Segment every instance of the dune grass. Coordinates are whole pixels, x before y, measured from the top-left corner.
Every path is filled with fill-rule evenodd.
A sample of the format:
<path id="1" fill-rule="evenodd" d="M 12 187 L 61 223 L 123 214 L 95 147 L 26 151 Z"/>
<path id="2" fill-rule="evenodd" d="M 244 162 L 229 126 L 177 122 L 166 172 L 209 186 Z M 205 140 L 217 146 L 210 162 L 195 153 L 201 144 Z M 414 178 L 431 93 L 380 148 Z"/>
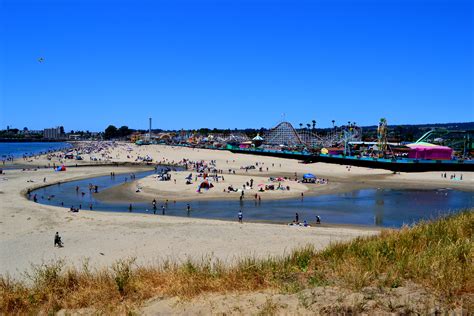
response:
<path id="1" fill-rule="evenodd" d="M 0 275 L 0 313 L 24 313 L 53 312 L 63 309 L 92 308 L 101 311 L 131 310 L 149 298 L 157 296 L 191 298 L 204 293 L 245 292 L 268 289 L 293 293 L 308 287 L 334 285 L 357 290 L 367 286 L 390 288 L 398 287 L 409 281 L 423 286 L 450 304 L 456 304 L 465 296 L 474 294 L 474 247 L 473 243 L 474 221 L 474 212 L 466 211 L 432 222 L 424 222 L 412 227 L 384 231 L 378 236 L 359 238 L 347 243 L 335 244 L 318 253 L 311 247 L 296 250 L 284 257 L 263 259 L 244 258 L 231 267 L 208 259 L 198 262 L 188 261 L 181 263 L 168 262 L 155 266 L 138 266 L 133 259 L 120 260 L 108 269 L 92 270 L 86 262 L 81 269 L 66 267 L 62 261 L 35 266 L 28 274 L 29 282 L 16 280 Z"/>

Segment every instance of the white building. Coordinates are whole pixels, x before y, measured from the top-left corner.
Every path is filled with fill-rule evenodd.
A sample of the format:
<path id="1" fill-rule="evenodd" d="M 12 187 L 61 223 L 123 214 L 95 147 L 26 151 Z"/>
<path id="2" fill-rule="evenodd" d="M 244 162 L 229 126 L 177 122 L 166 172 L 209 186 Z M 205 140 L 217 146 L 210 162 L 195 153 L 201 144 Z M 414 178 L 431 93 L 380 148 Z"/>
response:
<path id="1" fill-rule="evenodd" d="M 71 140 L 79 140 L 81 139 L 81 135 L 79 134 L 71 134 L 67 137 Z"/>
<path id="2" fill-rule="evenodd" d="M 61 129 L 60 127 L 57 127 L 53 128 L 48 128 L 44 129 L 43 136 L 43 138 L 50 139 L 59 139 L 63 138 L 64 135 L 61 134 Z"/>

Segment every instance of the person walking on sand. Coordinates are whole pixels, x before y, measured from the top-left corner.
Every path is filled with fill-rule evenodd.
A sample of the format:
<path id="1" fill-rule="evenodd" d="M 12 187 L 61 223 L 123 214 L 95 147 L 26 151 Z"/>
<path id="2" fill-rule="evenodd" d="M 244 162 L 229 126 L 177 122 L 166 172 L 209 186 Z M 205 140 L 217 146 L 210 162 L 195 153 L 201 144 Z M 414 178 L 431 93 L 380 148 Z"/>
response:
<path id="1" fill-rule="evenodd" d="M 58 246 L 56 247 L 60 248 L 63 247 L 63 244 L 61 240 L 61 237 L 60 237 L 58 232 L 56 232 L 54 239 L 54 247 Z"/>
<path id="2" fill-rule="evenodd" d="M 242 225 L 243 219 L 243 214 L 241 209 L 238 213 L 238 219 L 239 223 L 241 223 Z"/>

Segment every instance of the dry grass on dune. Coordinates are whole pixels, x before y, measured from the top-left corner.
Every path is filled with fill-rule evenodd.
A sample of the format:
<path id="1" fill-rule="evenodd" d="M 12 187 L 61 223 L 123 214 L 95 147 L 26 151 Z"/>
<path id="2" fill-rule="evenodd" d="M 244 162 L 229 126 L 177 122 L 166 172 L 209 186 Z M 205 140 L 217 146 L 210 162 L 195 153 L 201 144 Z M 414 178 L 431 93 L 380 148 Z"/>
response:
<path id="1" fill-rule="evenodd" d="M 62 309 L 71 309 L 91 307 L 103 311 L 130 310 L 152 297 L 161 296 L 189 298 L 205 293 L 243 292 L 274 288 L 282 292 L 295 292 L 308 287 L 335 285 L 357 290 L 366 286 L 397 287 L 409 281 L 422 285 L 437 295 L 447 304 L 466 304 L 462 299 L 474 293 L 474 247 L 472 242 L 474 229 L 474 212 L 468 211 L 436 221 L 421 223 L 411 228 L 384 231 L 380 236 L 360 238 L 348 243 L 335 244 L 320 253 L 309 247 L 297 250 L 285 257 L 260 260 L 249 258 L 243 259 L 232 267 L 206 260 L 196 263 L 190 260 L 183 263 L 164 263 L 159 266 L 136 266 L 133 259 L 119 261 L 108 269 L 93 270 L 85 263 L 81 269 L 66 268 L 61 261 L 34 267 L 28 275 L 30 283 L 14 280 L 4 276 L 0 276 L 0 311 L 4 313 L 21 313 L 52 312 Z"/>

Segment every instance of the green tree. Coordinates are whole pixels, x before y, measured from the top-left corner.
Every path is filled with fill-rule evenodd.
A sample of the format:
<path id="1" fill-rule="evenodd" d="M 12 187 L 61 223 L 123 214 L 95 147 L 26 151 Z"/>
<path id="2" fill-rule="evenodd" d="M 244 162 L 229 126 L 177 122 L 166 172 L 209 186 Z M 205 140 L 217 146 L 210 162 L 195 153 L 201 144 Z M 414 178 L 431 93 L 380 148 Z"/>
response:
<path id="1" fill-rule="evenodd" d="M 118 136 L 118 129 L 113 125 L 109 125 L 105 130 L 104 134 L 104 138 L 106 139 L 110 139 L 114 138 Z"/>
<path id="2" fill-rule="evenodd" d="M 121 126 L 118 130 L 118 136 L 120 137 L 124 137 L 128 136 L 133 132 L 127 127 L 129 126 Z"/>
<path id="3" fill-rule="evenodd" d="M 208 128 L 201 128 L 197 131 L 202 135 L 207 135 L 212 131 Z"/>

